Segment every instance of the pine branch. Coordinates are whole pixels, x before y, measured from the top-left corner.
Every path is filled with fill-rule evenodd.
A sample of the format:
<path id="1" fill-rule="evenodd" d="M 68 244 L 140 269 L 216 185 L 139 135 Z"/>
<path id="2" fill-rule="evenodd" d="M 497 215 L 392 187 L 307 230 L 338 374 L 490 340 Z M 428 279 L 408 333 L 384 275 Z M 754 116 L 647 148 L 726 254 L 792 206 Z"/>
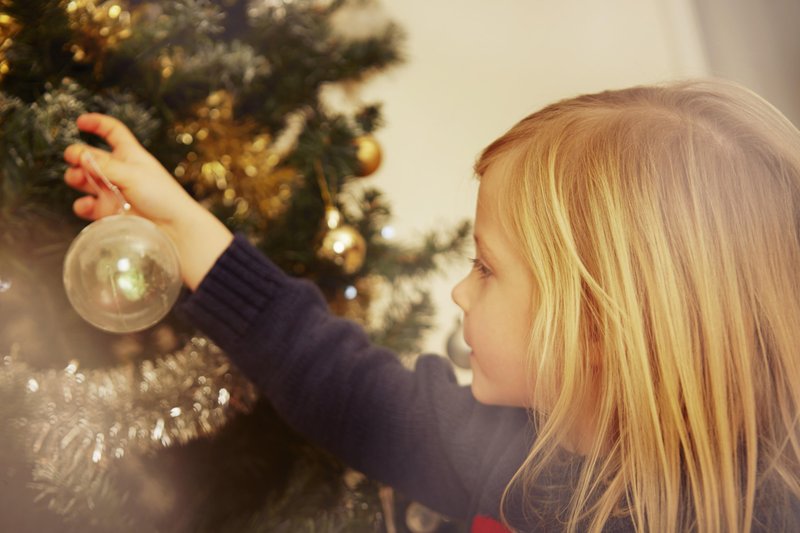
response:
<path id="1" fill-rule="evenodd" d="M 441 231 L 433 230 L 423 236 L 419 245 L 403 245 L 381 238 L 381 231 L 391 218 L 391 211 L 381 192 L 373 189 L 366 189 L 362 194 L 359 204 L 362 216 L 358 223 L 358 228 L 370 244 L 367 263 L 365 267 L 365 272 L 377 274 L 388 279 L 411 279 L 423 277 L 440 270 L 442 263 L 463 255 L 471 234 L 471 223 L 465 220 L 453 229 Z"/>
<path id="2" fill-rule="evenodd" d="M 408 356 L 418 354 L 425 334 L 433 328 L 435 315 L 435 311 L 430 295 L 427 291 L 420 291 L 410 295 L 408 287 L 395 283 L 390 296 L 391 304 L 386 311 L 381 326 L 370 332 L 370 338 L 376 344 L 387 347 L 401 355 Z"/>
<path id="3" fill-rule="evenodd" d="M 311 105 L 315 110 L 319 107 L 317 97 L 319 89 L 324 83 L 342 81 L 358 81 L 371 73 L 402 61 L 398 48 L 403 38 L 402 30 L 391 24 L 381 36 L 352 42 L 334 36 L 330 23 L 331 9 L 319 11 L 302 7 L 301 3 L 293 4 L 288 3 L 279 7 L 269 7 L 251 21 L 251 30 L 246 40 L 254 48 L 262 53 L 272 67 L 272 74 L 253 85 L 251 96 L 253 100 L 246 107 L 268 125 L 275 125 L 276 120 L 302 105 Z M 336 9 L 343 6 L 343 2 L 336 5 Z"/>
<path id="4" fill-rule="evenodd" d="M 20 98 L 26 102 L 32 102 L 42 94 L 42 87 L 48 83 L 59 84 L 62 78 L 69 73 L 73 64 L 68 45 L 73 35 L 67 16 L 62 3 L 49 0 L 7 0 L 1 7 L 0 12 L 11 16 L 22 29 L 14 36 L 12 45 L 5 52 L 9 65 L 9 70 L 0 83 L 0 90 Z"/>

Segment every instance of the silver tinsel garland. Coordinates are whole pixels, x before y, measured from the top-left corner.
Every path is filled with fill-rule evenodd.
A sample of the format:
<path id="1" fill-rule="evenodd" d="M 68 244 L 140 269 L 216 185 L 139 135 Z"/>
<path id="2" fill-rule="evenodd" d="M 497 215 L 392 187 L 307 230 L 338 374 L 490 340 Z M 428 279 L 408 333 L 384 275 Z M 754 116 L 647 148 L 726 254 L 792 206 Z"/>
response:
<path id="1" fill-rule="evenodd" d="M 257 395 L 255 388 L 235 370 L 221 350 L 204 337 L 195 337 L 177 352 L 156 359 L 107 369 L 80 370 L 77 362 L 71 362 L 62 370 L 35 370 L 21 360 L 19 346 L 15 345 L 0 363 L 0 395 L 13 405 L 4 405 L 5 411 L 13 414 L 3 422 L 8 438 L 14 439 L 15 448 L 23 450 L 32 466 L 32 482 L 40 500 L 46 500 L 50 508 L 65 517 L 76 517 L 92 511 L 100 501 L 108 500 L 107 491 L 114 491 L 111 475 L 114 463 L 128 455 L 146 454 L 217 432 L 237 412 L 246 412 L 254 405 Z"/>

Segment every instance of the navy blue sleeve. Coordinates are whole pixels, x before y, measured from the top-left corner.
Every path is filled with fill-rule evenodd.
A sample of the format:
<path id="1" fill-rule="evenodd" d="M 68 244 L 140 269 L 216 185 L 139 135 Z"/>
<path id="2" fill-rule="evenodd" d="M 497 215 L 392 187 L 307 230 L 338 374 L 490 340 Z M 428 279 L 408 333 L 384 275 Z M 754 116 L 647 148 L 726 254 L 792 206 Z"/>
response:
<path id="1" fill-rule="evenodd" d="M 422 356 L 413 370 L 406 369 L 389 350 L 372 344 L 358 324 L 332 315 L 318 289 L 309 282 L 287 276 L 238 234 L 194 293 L 182 306 L 182 311 L 232 358 L 234 362 L 257 386 L 289 424 L 340 457 L 345 463 L 449 516 L 470 519 L 475 513 L 497 516 L 501 492 L 522 461 L 532 439 L 527 414 L 523 409 L 485 406 L 474 400 L 469 389 L 458 385 L 448 361 L 436 356 Z"/>

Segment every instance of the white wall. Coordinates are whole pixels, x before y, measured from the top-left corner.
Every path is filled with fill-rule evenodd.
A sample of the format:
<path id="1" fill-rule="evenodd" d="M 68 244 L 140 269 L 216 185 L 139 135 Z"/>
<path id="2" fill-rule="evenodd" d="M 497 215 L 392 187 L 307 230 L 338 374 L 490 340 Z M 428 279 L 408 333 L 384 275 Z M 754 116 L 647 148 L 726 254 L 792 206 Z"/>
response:
<path id="1" fill-rule="evenodd" d="M 800 34 L 797 27 L 800 17 L 800 2 L 796 0 L 735 0 L 695 0 L 698 14 L 699 25 L 705 38 L 709 69 L 713 75 L 737 81 L 756 91 L 783 112 L 795 125 L 800 127 L 800 95 L 797 90 L 800 83 Z"/>
<path id="2" fill-rule="evenodd" d="M 362 102 L 382 101 L 387 126 L 375 134 L 384 149 L 384 163 L 370 182 L 386 192 L 394 207 L 394 224 L 399 239 L 413 239 L 430 228 L 453 225 L 460 220 L 473 217 L 477 190 L 471 167 L 481 149 L 524 116 L 553 101 L 582 93 L 705 74 L 706 66 L 690 0 L 460 0 L 454 3 L 434 0 L 383 0 L 383 9 L 408 32 L 406 64 L 372 80 L 359 92 Z M 426 350 L 444 354 L 446 337 L 460 311 L 450 300 L 450 288 L 470 269 L 466 258 L 452 268 L 446 279 L 438 279 L 434 286 L 440 326 L 426 341 Z"/>

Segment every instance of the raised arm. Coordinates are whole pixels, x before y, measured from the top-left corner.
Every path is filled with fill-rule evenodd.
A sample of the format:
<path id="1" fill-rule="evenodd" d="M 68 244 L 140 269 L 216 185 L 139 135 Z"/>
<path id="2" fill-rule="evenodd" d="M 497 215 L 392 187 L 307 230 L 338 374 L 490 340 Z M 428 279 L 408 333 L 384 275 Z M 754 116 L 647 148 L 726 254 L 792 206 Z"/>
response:
<path id="1" fill-rule="evenodd" d="M 150 220 L 159 226 L 171 239 L 178 249 L 184 283 L 194 291 L 216 260 L 232 241 L 232 234 L 225 226 L 191 197 L 153 156 L 145 150 L 126 126 L 115 118 L 100 114 L 86 114 L 78 118 L 77 125 L 80 130 L 101 137 L 111 148 L 110 152 L 82 144 L 71 145 L 65 150 L 64 157 L 70 166 L 65 173 L 65 182 L 72 187 L 87 194 L 74 202 L 73 210 L 81 219 L 94 220 L 116 213 L 119 205 L 111 193 L 96 176 L 94 181 L 87 179 L 93 167 L 89 159 L 93 159 L 99 168 L 120 190 L 132 207 L 132 212 Z"/>

